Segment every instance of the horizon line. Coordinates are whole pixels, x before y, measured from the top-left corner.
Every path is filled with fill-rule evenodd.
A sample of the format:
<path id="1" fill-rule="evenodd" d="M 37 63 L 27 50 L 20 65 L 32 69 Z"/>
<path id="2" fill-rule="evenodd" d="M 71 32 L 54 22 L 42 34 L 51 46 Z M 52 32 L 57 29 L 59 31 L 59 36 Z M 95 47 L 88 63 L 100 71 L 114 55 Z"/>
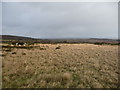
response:
<path id="1" fill-rule="evenodd" d="M 115 39 L 115 40 L 120 38 L 104 38 L 92 37 L 87 38 L 81 37 L 82 38 L 78 37 L 74 38 L 76 37 L 69 37 L 61 38 L 63 37 L 59 38 L 41 38 L 29 36 L 16 35 L 12 35 L 4 34 L 1 35 L 0 33 L 1 37 L 2 35 L 9 36 L 14 36 L 23 37 L 36 39 Z"/>

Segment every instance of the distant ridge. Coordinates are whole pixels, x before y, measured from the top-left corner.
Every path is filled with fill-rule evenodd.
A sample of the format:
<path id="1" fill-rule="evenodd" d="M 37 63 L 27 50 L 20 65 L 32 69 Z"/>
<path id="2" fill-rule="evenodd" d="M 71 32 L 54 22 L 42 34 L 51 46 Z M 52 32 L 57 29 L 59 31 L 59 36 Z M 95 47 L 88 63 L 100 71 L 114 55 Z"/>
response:
<path id="1" fill-rule="evenodd" d="M 34 38 L 28 37 L 19 36 L 7 35 L 0 35 L 0 39 L 1 38 L 4 40 L 36 40 Z"/>
<path id="2" fill-rule="evenodd" d="M 75 38 L 71 39 L 73 38 L 69 39 L 70 38 L 66 39 L 42 39 L 27 37 L 20 36 L 6 35 L 0 35 L 1 42 L 2 41 L 6 42 L 17 41 L 21 41 L 26 42 L 30 41 L 28 42 L 39 43 L 108 43 L 113 44 L 118 43 L 118 40 L 116 39 L 108 39 L 94 38 L 82 39 L 84 38 L 80 39 L 73 39 Z"/>

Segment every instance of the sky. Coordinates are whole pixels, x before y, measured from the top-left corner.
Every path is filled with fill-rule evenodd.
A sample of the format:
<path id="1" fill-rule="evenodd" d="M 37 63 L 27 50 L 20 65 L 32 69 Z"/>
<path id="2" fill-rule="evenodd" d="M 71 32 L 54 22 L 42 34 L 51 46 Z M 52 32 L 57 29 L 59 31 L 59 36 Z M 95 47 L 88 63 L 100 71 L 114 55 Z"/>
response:
<path id="1" fill-rule="evenodd" d="M 55 2 L 57 3 L 53 2 L 3 2 L 2 5 L 2 34 L 5 35 L 10 35 L 23 36 L 37 38 L 104 38 L 117 39 L 118 37 L 118 3 L 116 2 Z"/>

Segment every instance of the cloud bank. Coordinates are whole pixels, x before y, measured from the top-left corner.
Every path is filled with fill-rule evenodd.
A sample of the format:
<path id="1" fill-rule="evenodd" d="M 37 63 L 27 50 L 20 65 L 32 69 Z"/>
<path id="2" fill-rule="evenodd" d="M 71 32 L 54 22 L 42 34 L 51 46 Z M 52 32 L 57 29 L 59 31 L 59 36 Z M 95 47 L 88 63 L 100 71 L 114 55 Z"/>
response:
<path id="1" fill-rule="evenodd" d="M 6 35 L 11 35 L 28 36 L 38 38 L 118 38 L 118 7 L 117 3 L 113 2 L 78 2 L 80 3 L 72 2 L 62 2 L 58 3 L 52 2 L 38 2 L 40 3 L 34 2 L 26 2 L 28 3 L 22 2 L 3 2 L 2 5 L 2 33 Z"/>

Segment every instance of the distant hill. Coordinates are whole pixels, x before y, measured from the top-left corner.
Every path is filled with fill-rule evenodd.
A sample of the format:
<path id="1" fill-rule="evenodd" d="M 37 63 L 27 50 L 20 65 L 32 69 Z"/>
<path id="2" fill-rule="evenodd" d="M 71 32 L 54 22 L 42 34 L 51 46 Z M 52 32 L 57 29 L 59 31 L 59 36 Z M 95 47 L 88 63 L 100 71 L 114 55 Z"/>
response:
<path id="1" fill-rule="evenodd" d="M 31 43 L 40 42 L 43 41 L 41 39 L 37 39 L 29 37 L 18 36 L 6 35 L 0 35 L 1 42 L 5 43 L 14 42 L 19 42 L 17 41 L 24 42 L 33 42 Z"/>
<path id="2" fill-rule="evenodd" d="M 103 39 L 97 38 L 83 39 L 40 39 L 28 37 L 19 36 L 5 35 L 0 35 L 0 39 L 3 39 L 1 40 L 4 44 L 5 42 L 18 41 L 26 42 L 39 43 L 103 43 L 114 44 L 118 43 L 118 40 L 116 39 Z"/>
<path id="3" fill-rule="evenodd" d="M 28 37 L 18 36 L 6 35 L 0 35 L 0 37 L 4 40 L 36 40 L 34 38 Z"/>

